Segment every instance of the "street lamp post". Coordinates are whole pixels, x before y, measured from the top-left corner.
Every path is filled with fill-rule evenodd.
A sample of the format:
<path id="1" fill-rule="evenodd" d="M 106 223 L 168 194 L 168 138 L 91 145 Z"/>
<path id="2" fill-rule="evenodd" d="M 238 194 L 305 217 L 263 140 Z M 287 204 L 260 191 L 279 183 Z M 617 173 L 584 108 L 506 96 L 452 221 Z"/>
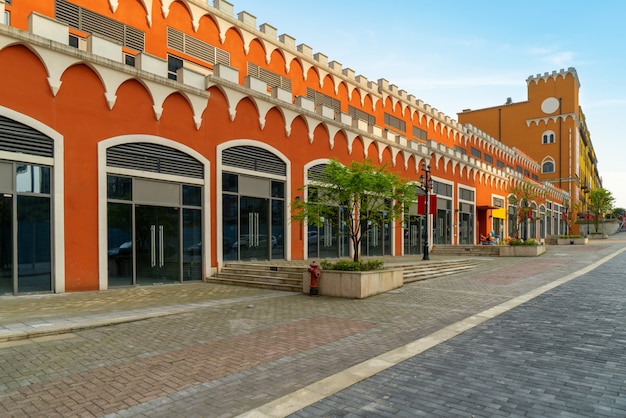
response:
<path id="1" fill-rule="evenodd" d="M 419 188 L 425 192 L 425 237 L 423 251 L 423 260 L 429 260 L 429 244 L 428 240 L 429 234 L 429 194 L 433 187 L 432 180 L 430 173 L 431 166 L 426 164 L 424 161 L 421 165 L 423 173 L 420 177 L 420 183 Z"/>

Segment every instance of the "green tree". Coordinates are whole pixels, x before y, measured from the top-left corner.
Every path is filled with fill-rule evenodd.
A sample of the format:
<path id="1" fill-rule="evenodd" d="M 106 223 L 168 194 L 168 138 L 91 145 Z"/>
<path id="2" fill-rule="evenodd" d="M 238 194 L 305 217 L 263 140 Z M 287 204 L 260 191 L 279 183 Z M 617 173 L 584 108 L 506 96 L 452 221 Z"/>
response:
<path id="1" fill-rule="evenodd" d="M 369 222 L 380 225 L 385 221 L 392 222 L 401 217 L 404 207 L 416 200 L 416 188 L 406 179 L 401 178 L 389 170 L 386 165 L 374 165 L 369 159 L 362 162 L 353 161 L 350 166 L 345 166 L 333 159 L 325 167 L 322 173 L 315 177 L 311 172 L 309 177 L 315 179 L 315 184 L 309 187 L 308 199 L 293 201 L 293 220 L 306 221 L 311 225 L 322 227 L 325 220 L 333 217 L 338 205 L 344 209 L 345 231 L 351 241 L 355 263 L 360 259 L 360 245 Z M 308 190 L 304 186 L 299 190 Z"/>
<path id="2" fill-rule="evenodd" d="M 599 223 L 607 213 L 612 210 L 615 199 L 612 195 L 611 192 L 603 188 L 592 189 L 589 194 L 588 199 L 588 207 L 594 216 L 594 221 L 595 231 L 598 232 Z"/>
<path id="3" fill-rule="evenodd" d="M 516 230 L 513 235 L 518 238 L 527 239 L 524 233 L 520 238 L 519 234 L 522 224 L 529 220 L 534 220 L 531 216 L 533 209 L 531 203 L 538 198 L 543 196 L 542 192 L 533 184 L 526 180 L 525 182 L 519 183 L 509 189 L 510 196 L 509 197 L 509 204 L 516 206 L 517 215 Z"/>
<path id="4" fill-rule="evenodd" d="M 612 214 L 613 217 L 618 219 L 622 219 L 622 218 L 626 213 L 626 209 L 622 208 L 614 208 Z"/>

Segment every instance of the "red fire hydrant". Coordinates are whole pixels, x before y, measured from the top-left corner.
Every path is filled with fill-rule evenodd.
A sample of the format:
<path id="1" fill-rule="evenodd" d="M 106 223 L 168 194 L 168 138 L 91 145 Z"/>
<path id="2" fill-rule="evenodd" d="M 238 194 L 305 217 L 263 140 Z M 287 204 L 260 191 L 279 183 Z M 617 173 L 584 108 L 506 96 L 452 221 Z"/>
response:
<path id="1" fill-rule="evenodd" d="M 315 296 L 319 294 L 318 282 L 321 272 L 319 265 L 314 261 L 312 261 L 307 271 L 310 273 L 310 295 Z"/>

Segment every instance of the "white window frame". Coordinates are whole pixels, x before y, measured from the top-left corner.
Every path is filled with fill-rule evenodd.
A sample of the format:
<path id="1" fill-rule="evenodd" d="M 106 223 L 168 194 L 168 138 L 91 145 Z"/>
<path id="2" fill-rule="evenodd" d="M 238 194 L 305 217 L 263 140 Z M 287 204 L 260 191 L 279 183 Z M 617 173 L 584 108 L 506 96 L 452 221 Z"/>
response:
<path id="1" fill-rule="evenodd" d="M 554 131 L 550 130 L 546 130 L 548 131 L 543 132 L 542 137 L 542 144 L 551 144 L 555 143 L 555 135 Z"/>

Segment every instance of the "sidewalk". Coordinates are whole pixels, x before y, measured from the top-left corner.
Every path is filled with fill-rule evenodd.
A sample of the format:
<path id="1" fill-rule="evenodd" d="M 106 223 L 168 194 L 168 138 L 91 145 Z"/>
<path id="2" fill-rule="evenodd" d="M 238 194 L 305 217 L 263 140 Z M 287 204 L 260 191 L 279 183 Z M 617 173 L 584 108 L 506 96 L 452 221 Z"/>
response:
<path id="1" fill-rule="evenodd" d="M 471 271 L 415 283 L 365 300 L 347 300 L 323 297 L 313 298 L 302 294 L 199 283 L 53 295 L 0 297 L 0 376 L 0 416 L 143 416 L 147 417 L 196 416 L 282 416 L 307 405 L 316 397 L 323 397 L 458 334 L 525 301 L 626 249 L 626 235 L 618 234 L 607 240 L 595 241 L 586 246 L 549 246 L 546 254 L 537 258 L 477 258 L 481 266 Z"/>
<path id="2" fill-rule="evenodd" d="M 197 282 L 183 284 L 163 285 L 129 288 L 116 288 L 105 291 L 99 291 L 13 296 L 0 296 L 0 342 L 53 335 L 66 332 L 75 332 L 80 330 L 190 312 L 200 308 L 239 303 L 249 303 L 265 299 L 299 295 L 299 293 L 259 289 L 235 286 L 224 286 Z M 403 265 L 423 262 L 421 256 L 384 257 L 385 265 Z M 290 264 L 308 266 L 308 261 L 278 261 L 271 264 Z M 460 257 L 444 257 L 431 255 L 431 262 Z M 486 263 L 492 259 L 483 259 Z"/>

